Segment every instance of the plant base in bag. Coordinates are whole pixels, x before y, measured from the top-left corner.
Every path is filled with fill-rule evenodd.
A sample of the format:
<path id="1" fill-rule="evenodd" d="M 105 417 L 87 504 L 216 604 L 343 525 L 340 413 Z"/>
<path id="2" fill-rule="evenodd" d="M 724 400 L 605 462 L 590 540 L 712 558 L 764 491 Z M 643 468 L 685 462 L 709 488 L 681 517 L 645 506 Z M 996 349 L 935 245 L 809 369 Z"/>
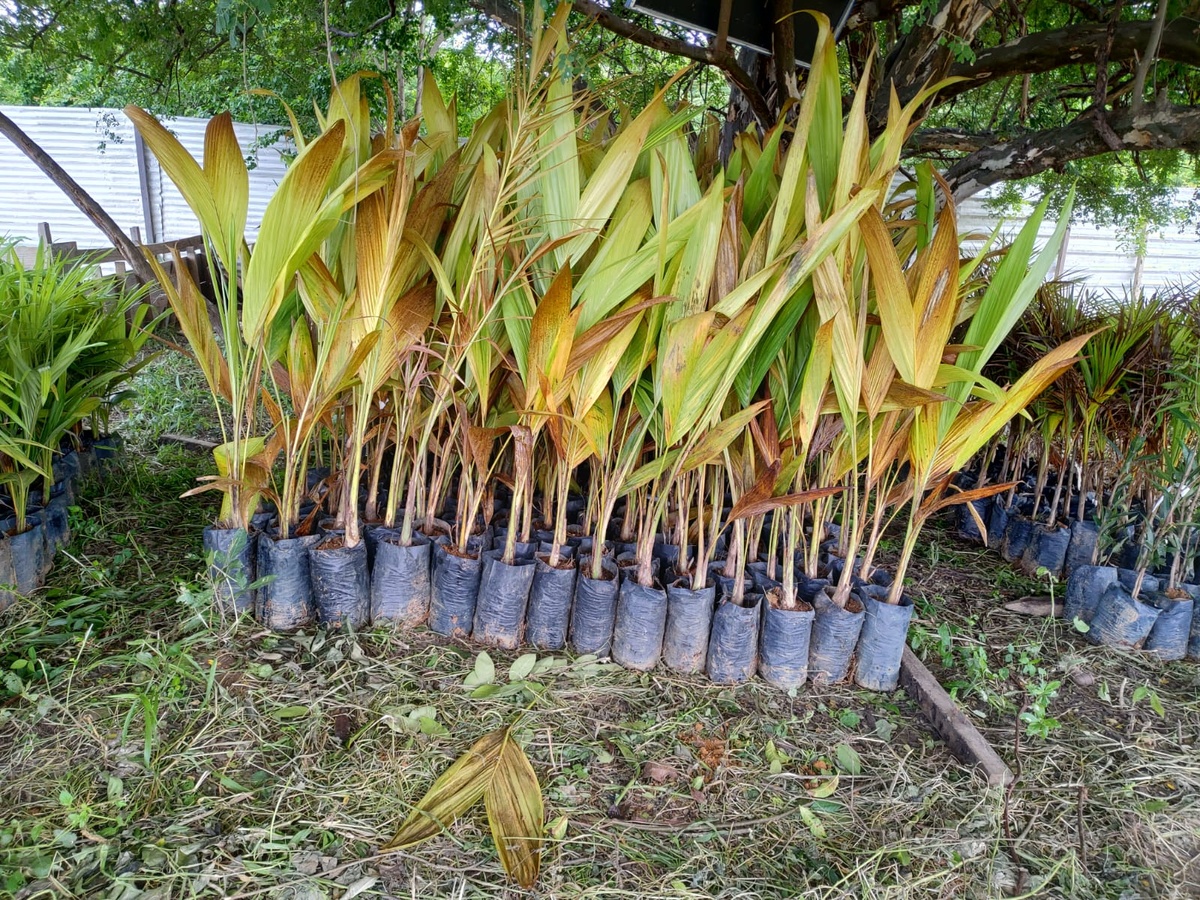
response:
<path id="1" fill-rule="evenodd" d="M 361 541 L 353 546 L 329 546 L 329 540 L 324 544 L 319 544 L 310 548 L 309 562 L 312 588 L 318 623 L 330 630 L 352 629 L 357 631 L 368 625 L 370 590 L 366 543 Z"/>
<path id="2" fill-rule="evenodd" d="M 1069 578 L 1076 570 L 1083 566 L 1089 566 L 1095 563 L 1099 533 L 1098 527 L 1094 522 L 1077 520 L 1071 523 L 1070 530 L 1070 538 L 1063 564 L 1062 575 Z"/>
<path id="3" fill-rule="evenodd" d="M 697 590 L 692 590 L 690 578 L 685 577 L 667 587 L 667 618 L 663 644 L 663 658 L 667 668 L 680 673 L 696 673 L 704 671 L 716 598 L 716 584 Z"/>
<path id="4" fill-rule="evenodd" d="M 801 687 L 807 681 L 811 634 L 814 612 L 812 604 L 799 599 L 793 609 L 785 609 L 778 605 L 781 595 L 777 589 L 767 593 L 759 645 L 758 672 L 767 683 L 784 690 Z"/>
<path id="5" fill-rule="evenodd" d="M 428 619 L 431 591 L 431 542 L 422 535 L 414 534 L 411 545 L 406 546 L 399 544 L 399 534 L 384 533 L 377 536 L 371 583 L 371 622 L 389 622 L 405 627 L 416 627 Z"/>
<path id="6" fill-rule="evenodd" d="M 756 592 L 744 594 L 742 605 L 738 605 L 730 599 L 722 599 L 714 612 L 706 663 L 706 672 L 710 680 L 719 684 L 736 684 L 745 682 L 752 678 L 757 668 L 759 625 L 762 613 L 763 594 Z"/>
<path id="7" fill-rule="evenodd" d="M 429 627 L 433 632 L 447 636 L 468 636 L 471 632 L 482 574 L 482 560 L 480 556 L 463 555 L 454 544 L 439 540 L 434 546 L 434 563 L 430 598 Z"/>
<path id="8" fill-rule="evenodd" d="M 909 625 L 913 610 L 912 601 L 902 594 L 899 604 L 887 603 L 888 589 L 867 585 L 860 590 L 860 599 L 864 607 L 864 618 L 856 650 L 855 683 L 868 690 L 889 692 L 896 689 Z"/>
<path id="9" fill-rule="evenodd" d="M 1127 649 L 1141 648 L 1162 611 L 1138 598 L 1134 598 L 1124 586 L 1118 583 L 1109 586 L 1101 597 L 1087 633 L 1088 640 L 1096 644 Z"/>
<path id="10" fill-rule="evenodd" d="M 6 541 L 10 551 L 13 570 L 13 583 L 18 594 L 29 596 L 42 586 L 45 576 L 45 540 L 40 521 L 33 519 L 28 521 L 27 531 L 17 534 L 10 534 Z"/>
<path id="11" fill-rule="evenodd" d="M 1037 577 L 1040 570 L 1044 569 L 1051 575 L 1057 578 L 1061 575 L 1070 541 L 1070 528 L 1064 527 L 1051 529 L 1047 526 L 1039 524 L 1034 526 L 1027 546 L 1021 557 L 1020 566 L 1023 572 L 1029 577 Z"/>
<path id="12" fill-rule="evenodd" d="M 839 607 L 831 598 L 826 590 L 816 596 L 814 603 L 814 617 L 810 644 L 809 677 L 814 684 L 830 684 L 842 682 L 848 674 L 865 616 L 862 604 L 852 596 L 848 598 L 845 608 Z"/>
<path id="13" fill-rule="evenodd" d="M 560 566 L 550 567 L 548 554 L 538 554 L 535 559 L 535 568 L 526 615 L 526 642 L 539 649 L 554 650 L 562 649 L 566 644 L 572 604 L 574 598 L 577 574 L 574 560 L 560 561 Z"/>
<path id="14" fill-rule="evenodd" d="M 633 577 L 628 577 L 620 584 L 612 642 L 612 659 L 626 668 L 641 671 L 652 669 L 661 658 L 667 615 L 667 594 L 662 588 L 641 586 Z"/>
<path id="15" fill-rule="evenodd" d="M 206 556 L 210 557 L 209 576 L 214 586 L 214 600 L 221 613 L 234 615 L 253 611 L 255 607 L 255 594 L 249 587 L 255 580 L 255 536 L 243 529 L 233 529 L 206 527 L 203 533 L 203 543 Z"/>
<path id="16" fill-rule="evenodd" d="M 1090 623 L 1100 599 L 1110 585 L 1117 583 L 1118 571 L 1115 567 L 1085 565 L 1077 568 L 1068 579 L 1064 601 L 1064 620 L 1069 626 L 1077 618 L 1086 623 Z"/>
<path id="17" fill-rule="evenodd" d="M 619 574 L 615 561 L 606 556 L 602 558 L 602 578 L 596 579 L 591 578 L 592 562 L 588 557 L 581 560 L 570 624 L 570 642 L 575 652 L 603 657 L 610 655 L 620 583 Z"/>
<path id="18" fill-rule="evenodd" d="M 1169 597 L 1160 593 L 1150 597 L 1151 602 L 1161 610 L 1145 641 L 1144 650 L 1165 661 L 1174 661 L 1184 659 L 1187 655 L 1190 631 L 1194 614 L 1194 602 L 1191 596 Z"/>
<path id="19" fill-rule="evenodd" d="M 256 593 L 256 619 L 271 630 L 286 632 L 309 626 L 316 618 L 309 562 L 310 549 L 322 539 L 319 534 L 280 540 L 270 533 L 261 533 L 257 540 L 257 578 L 261 582 Z"/>
<path id="20" fill-rule="evenodd" d="M 473 620 L 472 638 L 480 644 L 514 650 L 519 644 L 523 635 L 525 615 L 535 570 L 532 559 L 516 559 L 510 564 L 501 560 L 502 550 L 491 550 L 484 553 L 483 570 Z"/>

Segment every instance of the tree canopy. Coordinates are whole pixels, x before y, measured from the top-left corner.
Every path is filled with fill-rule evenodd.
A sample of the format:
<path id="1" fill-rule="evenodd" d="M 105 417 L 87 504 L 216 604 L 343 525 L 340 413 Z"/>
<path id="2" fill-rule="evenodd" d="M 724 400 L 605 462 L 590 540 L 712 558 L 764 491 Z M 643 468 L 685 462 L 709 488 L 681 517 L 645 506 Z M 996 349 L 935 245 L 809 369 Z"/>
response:
<path id="1" fill-rule="evenodd" d="M 903 103 L 927 84 L 945 81 L 906 145 L 906 156 L 936 158 L 960 199 L 989 187 L 1031 178 L 1052 192 L 1079 181 L 1084 210 L 1097 219 L 1133 218 L 1161 226 L 1173 212 L 1163 198 L 1169 189 L 1196 181 L 1200 128 L 1200 1 L 1190 0 L 862 0 L 855 4 L 841 40 L 844 67 L 854 80 L 869 72 L 871 121 L 883 121 L 893 85 Z M 278 110 L 246 89 L 269 88 L 302 113 L 327 90 L 328 78 L 366 69 L 385 76 L 410 112 L 418 101 L 417 82 L 431 70 L 447 93 L 457 93 L 460 117 L 477 117 L 499 97 L 529 14 L 517 0 L 182 0 L 15 0 L 0 9 L 0 102 L 112 106 L 135 102 L 164 114 L 206 115 L 230 108 L 238 117 L 278 122 Z M 573 46 L 578 80 L 597 90 L 620 116 L 622 107 L 635 108 L 683 64 L 694 63 L 671 97 L 743 124 L 772 125 L 803 89 L 805 73 L 764 55 L 717 45 L 716 40 L 599 0 L 574 0 Z M 765 0 L 764 13 L 782 22 L 803 0 Z M 775 27 L 777 48 L 789 29 Z"/>

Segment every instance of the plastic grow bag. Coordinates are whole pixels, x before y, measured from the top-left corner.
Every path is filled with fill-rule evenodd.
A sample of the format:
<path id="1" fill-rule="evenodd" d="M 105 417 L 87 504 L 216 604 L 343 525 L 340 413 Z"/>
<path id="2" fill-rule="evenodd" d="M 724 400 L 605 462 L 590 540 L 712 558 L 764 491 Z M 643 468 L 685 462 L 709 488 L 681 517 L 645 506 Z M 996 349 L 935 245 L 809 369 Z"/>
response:
<path id="1" fill-rule="evenodd" d="M 366 626 L 369 618 L 370 586 L 366 543 L 361 541 L 353 546 L 323 547 L 319 544 L 310 547 L 309 560 L 311 581 L 318 623 L 330 630 L 352 629 L 358 630 Z"/>
<path id="2" fill-rule="evenodd" d="M 1063 615 L 1065 623 L 1072 624 L 1076 618 L 1090 624 L 1101 597 L 1110 585 L 1117 583 L 1118 571 L 1115 567 L 1086 565 L 1077 568 L 1068 579 L 1065 594 Z"/>
<path id="3" fill-rule="evenodd" d="M 685 577 L 667 586 L 667 617 L 663 643 L 663 659 L 669 669 L 682 673 L 696 673 L 704 671 L 716 598 L 716 586 L 714 582 L 696 591 L 690 587 L 690 579 Z"/>
<path id="4" fill-rule="evenodd" d="M 1200 614 L 1195 613 L 1195 604 L 1200 601 L 1200 585 L 1187 584 L 1182 587 L 1192 598 L 1194 602 L 1193 614 L 1190 628 L 1186 659 L 1200 661 Z"/>
<path id="5" fill-rule="evenodd" d="M 667 592 L 658 586 L 646 587 L 630 577 L 622 580 L 619 591 L 613 633 L 611 654 L 614 661 L 627 668 L 639 671 L 646 671 L 653 668 L 661 658 L 667 615 Z"/>
<path id="6" fill-rule="evenodd" d="M 1149 601 L 1160 609 L 1160 614 L 1154 622 L 1144 644 L 1144 649 L 1165 661 L 1174 661 L 1184 659 L 1187 655 L 1190 631 L 1194 612 L 1194 600 L 1189 596 L 1174 598 L 1159 593 L 1149 596 Z"/>
<path id="7" fill-rule="evenodd" d="M 10 540 L 5 534 L 0 534 L 0 613 L 4 612 L 17 598 L 16 584 L 16 572 L 13 564 L 12 549 Z"/>
<path id="8" fill-rule="evenodd" d="M 867 585 L 860 589 L 859 598 L 864 606 L 864 617 L 856 650 L 855 683 L 869 690 L 891 692 L 897 687 L 901 661 L 913 610 L 911 599 L 904 594 L 897 605 L 886 601 L 888 589 L 873 585 Z"/>
<path id="9" fill-rule="evenodd" d="M 957 533 L 960 538 L 975 543 L 983 543 L 983 535 L 979 528 L 975 518 L 967 507 L 972 506 L 980 519 L 986 524 L 992 502 L 991 497 L 974 500 L 960 505 L 958 512 Z"/>
<path id="10" fill-rule="evenodd" d="M 224 529 L 210 526 L 205 528 L 203 535 L 203 544 L 206 556 L 209 560 L 209 575 L 214 587 L 214 600 L 217 607 L 223 614 L 237 614 L 253 611 L 255 607 L 255 592 L 249 587 L 255 582 L 255 535 L 243 529 Z"/>
<path id="11" fill-rule="evenodd" d="M 828 591 L 821 591 L 814 600 L 814 616 L 810 646 L 809 677 L 814 684 L 831 684 L 843 681 L 847 676 L 865 616 L 862 604 L 852 596 L 848 599 L 846 608 L 838 607 L 830 597 Z"/>
<path id="12" fill-rule="evenodd" d="M 776 592 L 768 592 L 760 639 L 759 650 L 758 672 L 768 684 L 785 690 L 802 686 L 807 681 L 811 633 L 814 611 L 810 603 L 802 601 L 795 609 L 783 609 L 777 606 L 777 598 L 772 595 Z"/>
<path id="13" fill-rule="evenodd" d="M 473 618 L 473 639 L 481 644 L 507 649 L 515 649 L 519 644 L 523 635 L 525 615 L 535 571 L 533 560 L 517 558 L 510 564 L 501 560 L 503 550 L 489 550 L 484 554 L 481 580 Z"/>
<path id="14" fill-rule="evenodd" d="M 610 655 L 620 581 L 618 569 L 614 561 L 607 556 L 602 558 L 603 577 L 596 579 L 590 578 L 591 560 L 585 557 L 581 562 L 570 619 L 570 642 L 575 651 L 582 654 L 594 654 L 601 657 Z"/>
<path id="15" fill-rule="evenodd" d="M 468 636 L 471 632 L 482 574 L 482 557 L 478 555 L 462 556 L 453 544 L 440 540 L 434 543 L 433 555 L 434 559 L 430 598 L 429 627 L 433 632 L 447 636 Z"/>
<path id="16" fill-rule="evenodd" d="M 1021 559 L 1032 538 L 1034 523 L 1024 515 L 1010 515 L 1007 522 L 1003 542 L 1001 546 L 1001 554 L 1005 561 L 1012 563 Z"/>
<path id="17" fill-rule="evenodd" d="M 1062 572 L 1063 577 L 1070 577 L 1079 567 L 1094 565 L 1096 561 L 1096 557 L 1099 534 L 1098 526 L 1094 522 L 1077 520 L 1071 523 L 1070 530 L 1070 538 L 1064 560 Z"/>
<path id="18" fill-rule="evenodd" d="M 566 561 L 555 568 L 548 565 L 548 554 L 540 554 L 535 558 L 534 573 L 526 615 L 526 641 L 539 649 L 559 650 L 565 646 L 575 591 L 577 573 L 574 561 Z"/>
<path id="19" fill-rule="evenodd" d="M 714 612 L 706 663 L 706 672 L 710 680 L 719 684 L 736 684 L 745 682 L 752 678 L 757 668 L 758 658 L 759 628 L 762 613 L 763 595 L 757 592 L 746 593 L 740 606 L 727 599 L 721 601 Z"/>
<path id="20" fill-rule="evenodd" d="M 1061 575 L 1070 541 L 1071 533 L 1069 528 L 1065 526 L 1054 529 L 1038 523 L 1033 527 L 1028 544 L 1021 556 L 1021 568 L 1028 577 L 1038 577 L 1038 571 L 1043 568 L 1056 578 Z"/>
<path id="21" fill-rule="evenodd" d="M 257 541 L 257 578 L 256 617 L 262 624 L 275 631 L 292 631 L 312 624 L 316 614 L 310 573 L 309 550 L 322 539 L 319 534 L 281 540 L 269 532 L 260 534 Z"/>
<path id="22" fill-rule="evenodd" d="M 990 550 L 1000 550 L 1003 543 L 1010 514 L 1008 507 L 1002 499 L 996 498 L 989 508 L 987 522 L 987 545 Z"/>
<path id="23" fill-rule="evenodd" d="M 1155 606 L 1133 596 L 1122 584 L 1118 583 L 1109 586 L 1101 597 L 1087 633 L 1088 640 L 1095 644 L 1128 649 L 1141 648 L 1162 611 Z"/>
<path id="24" fill-rule="evenodd" d="M 406 546 L 399 543 L 399 532 L 377 532 L 371 582 L 371 622 L 390 622 L 406 627 L 414 627 L 425 622 L 429 613 L 431 590 L 431 542 L 422 534 L 413 534 L 411 544 Z"/>

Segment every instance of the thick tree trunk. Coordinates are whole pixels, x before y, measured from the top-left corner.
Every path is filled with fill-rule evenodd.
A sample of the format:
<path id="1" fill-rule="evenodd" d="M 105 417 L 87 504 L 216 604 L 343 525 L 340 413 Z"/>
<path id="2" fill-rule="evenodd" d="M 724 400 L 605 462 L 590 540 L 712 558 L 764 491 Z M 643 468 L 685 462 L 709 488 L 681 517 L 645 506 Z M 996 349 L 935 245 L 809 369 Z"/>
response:
<path id="1" fill-rule="evenodd" d="M 96 226 L 126 258 L 138 280 L 145 284 L 156 284 L 156 279 L 140 248 L 125 234 L 120 227 L 86 191 L 7 116 L 0 112 L 0 133 L 7 137 L 31 160 L 39 167 Z"/>
<path id="2" fill-rule="evenodd" d="M 901 38 L 886 60 L 883 81 L 875 87 L 871 113 L 873 128 L 879 128 L 886 122 L 890 93 L 888 84 L 894 84 L 902 104 L 908 102 L 924 88 L 945 78 L 953 63 L 955 49 L 970 45 L 979 29 L 990 19 L 1003 0 L 942 0 L 936 12 L 925 22 L 919 24 Z"/>

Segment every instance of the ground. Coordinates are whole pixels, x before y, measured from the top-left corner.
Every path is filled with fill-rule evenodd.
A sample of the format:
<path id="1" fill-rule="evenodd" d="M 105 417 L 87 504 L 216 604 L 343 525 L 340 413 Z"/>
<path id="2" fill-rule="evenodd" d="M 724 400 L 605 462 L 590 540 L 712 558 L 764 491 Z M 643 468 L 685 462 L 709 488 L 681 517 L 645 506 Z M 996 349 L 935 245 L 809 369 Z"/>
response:
<path id="1" fill-rule="evenodd" d="M 137 441 L 116 469 L 85 484 L 73 516 L 77 536 L 58 561 L 46 591 L 0 615 L 0 896 L 133 898 L 568 897 L 1200 897 L 1200 667 L 1091 647 L 1069 624 L 1005 612 L 1002 602 L 1051 588 L 1023 579 L 985 550 L 966 546 L 945 526 L 931 532 L 911 581 L 920 601 L 912 642 L 933 670 L 954 692 L 1019 777 L 1011 792 L 991 787 L 948 754 L 904 692 L 882 696 L 842 686 L 787 695 L 757 683 L 733 689 L 657 671 L 643 676 L 563 653 L 512 689 L 477 699 L 463 681 L 476 667 L 478 648 L 381 628 L 352 637 L 282 636 L 214 617 L 199 558 L 201 529 L 213 512 L 205 497 L 178 499 L 207 465 L 202 455 Z M 549 836 L 538 888 L 526 893 L 505 882 L 485 822 L 471 815 L 412 852 L 377 853 L 437 774 L 480 735 L 520 717 L 518 732 L 543 786 Z M 516 654 L 493 653 L 497 681 L 505 683 Z"/>

